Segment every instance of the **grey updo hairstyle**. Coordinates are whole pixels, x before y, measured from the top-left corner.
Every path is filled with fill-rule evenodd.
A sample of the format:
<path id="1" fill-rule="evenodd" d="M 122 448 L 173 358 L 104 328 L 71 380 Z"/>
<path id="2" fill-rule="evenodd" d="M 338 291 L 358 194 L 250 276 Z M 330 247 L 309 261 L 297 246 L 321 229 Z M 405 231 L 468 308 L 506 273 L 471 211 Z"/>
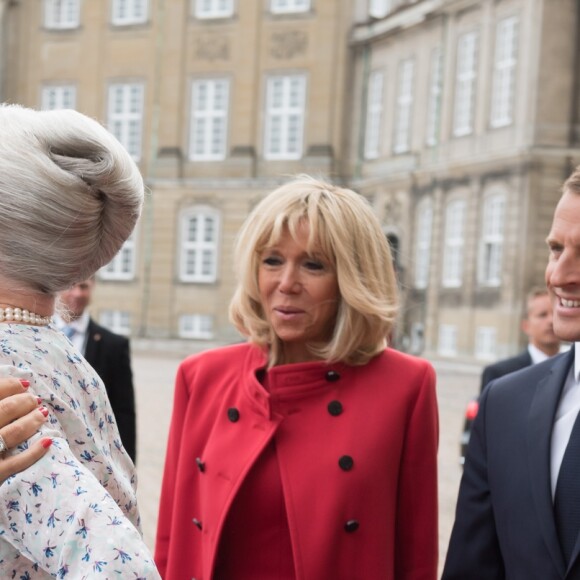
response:
<path id="1" fill-rule="evenodd" d="M 54 294 L 88 278 L 114 257 L 133 230 L 141 210 L 144 194 L 143 180 L 135 163 L 120 143 L 98 122 L 72 110 L 38 111 L 14 105 L 0 105 L 0 276 L 22 287 L 49 294 Z"/>

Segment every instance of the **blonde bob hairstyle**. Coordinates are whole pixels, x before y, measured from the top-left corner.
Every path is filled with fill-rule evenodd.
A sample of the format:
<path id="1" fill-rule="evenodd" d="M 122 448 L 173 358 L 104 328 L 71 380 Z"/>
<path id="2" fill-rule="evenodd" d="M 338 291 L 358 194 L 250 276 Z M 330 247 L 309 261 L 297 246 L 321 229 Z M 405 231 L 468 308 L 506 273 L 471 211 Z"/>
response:
<path id="1" fill-rule="evenodd" d="M 135 163 L 120 143 L 98 122 L 72 110 L 38 111 L 13 105 L 0 105 L 0 280 L 14 290 L 31 291 L 52 295 L 90 277 L 97 270 L 111 260 L 131 233 L 140 214 L 144 196 L 143 180 Z"/>
<path id="2" fill-rule="evenodd" d="M 331 362 L 342 362 L 353 365 L 363 365 L 384 349 L 397 312 L 396 280 L 389 246 L 378 219 L 365 199 L 351 190 L 340 188 L 308 176 L 299 177 L 273 191 L 256 206 L 245 222 L 238 236 L 235 253 L 239 282 L 230 306 L 230 318 L 240 332 L 256 345 L 269 349 L 269 366 L 281 364 L 282 346 L 268 321 L 261 304 L 258 283 L 260 256 L 265 249 L 277 243 L 286 229 L 295 239 L 298 226 L 307 222 L 309 229 L 308 250 L 320 254 L 335 268 L 340 294 L 337 317 L 331 339 L 325 344 L 308 344 L 310 351 L 319 358 Z"/>

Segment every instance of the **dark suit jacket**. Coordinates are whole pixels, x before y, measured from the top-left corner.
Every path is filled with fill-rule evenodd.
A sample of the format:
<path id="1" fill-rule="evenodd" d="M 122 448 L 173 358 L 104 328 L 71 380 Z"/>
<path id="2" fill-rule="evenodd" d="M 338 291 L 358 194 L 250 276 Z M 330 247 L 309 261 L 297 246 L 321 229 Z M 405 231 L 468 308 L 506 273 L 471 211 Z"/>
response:
<path id="1" fill-rule="evenodd" d="M 87 341 L 85 351 L 85 357 L 103 381 L 115 416 L 123 445 L 134 462 L 136 461 L 136 420 L 134 390 L 130 360 L 130 347 L 128 338 L 113 333 L 90 319 L 87 331 Z"/>
<path id="2" fill-rule="evenodd" d="M 526 367 L 532 365 L 532 360 L 528 350 L 527 349 L 516 356 L 507 359 L 501 360 L 484 368 L 482 375 L 480 391 L 482 392 L 486 385 L 493 380 Z"/>
<path id="3" fill-rule="evenodd" d="M 442 580 L 576 580 L 580 578 L 580 542 L 576 547 L 567 571 L 559 543 L 554 519 L 550 479 L 550 451 L 552 427 L 561 392 L 574 358 L 574 349 L 493 381 L 482 393 L 478 414 L 474 422 L 458 498 L 457 511 Z"/>

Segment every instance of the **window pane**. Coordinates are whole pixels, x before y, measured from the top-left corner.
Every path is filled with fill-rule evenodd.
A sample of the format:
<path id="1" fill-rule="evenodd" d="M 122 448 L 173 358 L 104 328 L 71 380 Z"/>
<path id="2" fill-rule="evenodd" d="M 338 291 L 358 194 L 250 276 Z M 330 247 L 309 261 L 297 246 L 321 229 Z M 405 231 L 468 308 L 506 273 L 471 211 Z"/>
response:
<path id="1" fill-rule="evenodd" d="M 207 209 L 190 210 L 183 215 L 181 220 L 180 275 L 181 280 L 188 282 L 211 282 L 215 281 L 217 269 L 217 252 L 219 221 L 218 215 L 212 210 Z"/>
<path id="2" fill-rule="evenodd" d="M 265 136 L 265 157 L 271 159 L 299 159 L 302 154 L 304 123 L 305 90 L 306 86 L 304 74 L 284 77 L 273 77 L 268 79 L 267 92 Z"/>
<path id="3" fill-rule="evenodd" d="M 135 160 L 139 160 L 141 153 L 141 146 L 143 115 L 143 85 L 138 83 L 130 83 L 111 85 L 109 89 L 109 119 L 108 124 L 109 128 Z"/>

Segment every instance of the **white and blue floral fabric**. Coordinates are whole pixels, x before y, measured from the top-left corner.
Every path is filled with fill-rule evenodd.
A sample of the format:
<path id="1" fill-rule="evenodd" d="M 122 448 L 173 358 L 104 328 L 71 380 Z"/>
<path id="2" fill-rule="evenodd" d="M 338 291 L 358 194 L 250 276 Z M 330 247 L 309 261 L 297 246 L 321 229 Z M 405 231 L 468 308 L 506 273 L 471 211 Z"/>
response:
<path id="1" fill-rule="evenodd" d="M 49 411 L 49 418 L 35 437 L 10 453 L 18 453 L 38 437 L 52 437 L 53 443 L 47 455 L 29 469 L 6 480 L 0 487 L 0 579 L 28 580 L 50 578 L 82 580 L 87 579 L 160 579 L 150 553 L 142 539 L 136 500 L 136 478 L 133 463 L 123 448 L 104 386 L 96 373 L 61 332 L 51 325 L 44 327 L 0 323 L 0 376 L 14 376 L 31 381 L 29 391 L 40 398 Z"/>

